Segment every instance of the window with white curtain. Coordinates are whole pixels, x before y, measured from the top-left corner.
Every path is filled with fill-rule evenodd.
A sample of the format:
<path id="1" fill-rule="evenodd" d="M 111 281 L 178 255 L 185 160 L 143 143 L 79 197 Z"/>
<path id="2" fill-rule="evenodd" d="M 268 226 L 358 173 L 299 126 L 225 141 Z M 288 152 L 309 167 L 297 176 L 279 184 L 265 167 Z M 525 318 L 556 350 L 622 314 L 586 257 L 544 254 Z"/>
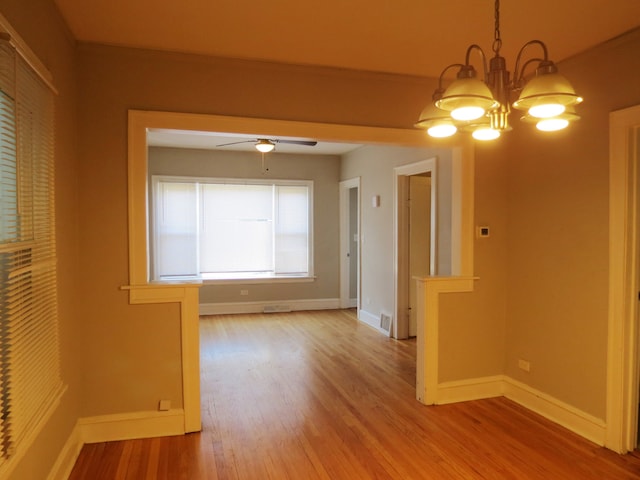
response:
<path id="1" fill-rule="evenodd" d="M 14 48 L 14 41 L 7 34 L 0 34 L 0 401 L 0 478 L 6 473 L 26 449 L 27 445 L 52 412 L 64 390 L 60 372 L 58 328 L 54 202 L 53 92 L 23 56 L 23 50 Z"/>
<path id="2" fill-rule="evenodd" d="M 163 280 L 194 277 L 212 280 L 300 277 L 312 277 L 312 181 L 275 181 L 153 176 L 154 225 L 153 232 L 154 280 Z"/>

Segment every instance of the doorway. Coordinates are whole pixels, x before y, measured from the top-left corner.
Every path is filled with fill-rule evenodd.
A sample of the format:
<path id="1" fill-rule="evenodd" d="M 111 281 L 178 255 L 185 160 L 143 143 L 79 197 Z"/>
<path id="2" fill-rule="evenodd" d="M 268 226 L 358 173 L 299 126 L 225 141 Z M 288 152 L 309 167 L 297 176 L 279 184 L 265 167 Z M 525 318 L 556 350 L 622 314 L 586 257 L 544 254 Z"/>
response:
<path id="1" fill-rule="evenodd" d="M 430 253 L 431 239 L 431 172 L 425 172 L 419 174 L 408 176 L 408 240 L 408 268 L 409 296 L 408 300 L 409 306 L 409 337 L 415 337 L 417 333 L 417 283 L 412 280 L 416 277 L 425 277 L 431 275 L 431 257 Z"/>
<path id="2" fill-rule="evenodd" d="M 360 217 L 360 177 L 340 182 L 340 308 L 356 308 L 359 312 L 360 304 Z"/>
<path id="3" fill-rule="evenodd" d="M 610 113 L 610 140 L 609 191 L 610 198 L 609 225 L 609 300 L 607 376 L 607 393 L 605 446 L 620 453 L 626 453 L 638 448 L 639 439 L 640 359 L 639 349 L 640 343 L 639 307 L 640 275 L 640 178 L 638 174 L 640 162 L 640 105 Z"/>
<path id="4" fill-rule="evenodd" d="M 394 334 L 395 338 L 404 339 L 417 335 L 416 283 L 413 277 L 423 277 L 437 274 L 436 250 L 436 217 L 437 207 L 436 202 L 437 180 L 436 159 L 432 158 L 423 161 L 399 167 L 394 169 L 396 190 L 395 200 L 396 224 L 395 231 L 396 235 L 395 252 L 397 269 L 396 286 L 396 309 Z"/>

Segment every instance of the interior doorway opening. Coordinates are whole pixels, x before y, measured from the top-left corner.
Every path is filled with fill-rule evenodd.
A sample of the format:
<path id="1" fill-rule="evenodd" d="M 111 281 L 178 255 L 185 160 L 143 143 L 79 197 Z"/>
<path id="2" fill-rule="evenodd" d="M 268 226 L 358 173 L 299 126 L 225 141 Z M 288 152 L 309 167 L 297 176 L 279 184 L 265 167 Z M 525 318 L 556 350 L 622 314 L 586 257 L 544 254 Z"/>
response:
<path id="1" fill-rule="evenodd" d="M 397 267 L 396 290 L 396 315 L 395 336 L 398 340 L 417 336 L 417 290 L 414 278 L 437 275 L 437 191 L 436 158 L 423 161 L 395 168 L 396 198 L 396 249 Z"/>
<path id="2" fill-rule="evenodd" d="M 340 182 L 340 308 L 356 308 L 358 314 L 360 307 L 360 264 L 361 260 L 360 249 L 360 177 Z"/>

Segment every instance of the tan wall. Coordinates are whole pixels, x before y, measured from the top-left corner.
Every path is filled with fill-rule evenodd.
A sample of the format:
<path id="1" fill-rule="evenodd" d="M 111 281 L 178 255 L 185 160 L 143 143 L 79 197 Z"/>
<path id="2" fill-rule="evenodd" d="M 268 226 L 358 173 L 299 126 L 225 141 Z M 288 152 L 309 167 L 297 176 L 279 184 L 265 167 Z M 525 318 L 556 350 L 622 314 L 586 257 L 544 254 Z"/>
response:
<path id="1" fill-rule="evenodd" d="M 431 87 L 415 78 L 217 59 L 86 45 L 79 47 L 79 81 L 80 89 L 78 142 L 80 155 L 81 237 L 80 259 L 95 275 L 83 279 L 81 308 L 86 321 L 83 363 L 86 369 L 83 416 L 156 409 L 159 398 L 170 399 L 174 406 L 181 406 L 180 345 L 177 305 L 128 305 L 127 294 L 119 288 L 128 283 L 127 210 L 127 109 L 146 109 L 377 126 L 410 127 L 430 95 Z"/>
<path id="2" fill-rule="evenodd" d="M 56 209 L 58 262 L 61 366 L 63 380 L 68 388 L 50 421 L 14 471 L 12 479 L 36 479 L 45 478 L 74 425 L 79 414 L 81 399 L 81 371 L 82 359 L 78 352 L 82 334 L 82 322 L 77 308 L 79 269 L 77 253 L 78 249 L 78 220 L 77 157 L 75 145 L 76 123 L 76 91 L 75 50 L 74 45 L 57 11 L 49 0 L 35 0 L 28 2 L 21 0 L 0 0 L 0 12 L 11 24 L 52 73 L 55 86 L 59 93 L 55 96 Z"/>
<path id="3" fill-rule="evenodd" d="M 341 173 L 342 180 L 360 177 L 361 212 L 361 309 L 372 317 L 377 318 L 384 312 L 395 316 L 394 253 L 394 167 L 415 163 L 437 157 L 438 196 L 438 246 L 443 245 L 438 251 L 437 265 L 441 272 L 450 272 L 451 262 L 450 236 L 451 232 L 451 211 L 450 207 L 451 187 L 451 153 L 448 149 L 424 148 L 366 146 L 346 154 L 343 158 Z M 371 199 L 375 195 L 380 195 L 380 207 L 373 207 Z"/>
<path id="4" fill-rule="evenodd" d="M 180 349 L 177 305 L 129 305 L 121 286 L 127 284 L 126 112 L 129 108 L 178 111 L 373 126 L 410 127 L 429 98 L 434 84 L 414 78 L 214 59 L 82 45 L 78 52 L 78 82 L 74 76 L 74 53 L 56 11 L 48 0 L 0 0 L 0 12 L 7 17 L 53 72 L 60 92 L 57 101 L 57 202 L 60 273 L 61 342 L 63 375 L 70 388 L 52 421 L 17 470 L 15 478 L 43 478 L 77 417 L 155 409 L 159 398 L 169 398 L 176 407 L 181 404 Z M 504 372 L 594 415 L 603 416 L 606 343 L 607 231 L 607 115 L 610 110 L 640 103 L 637 80 L 640 43 L 637 33 L 628 40 L 566 62 L 560 66 L 587 99 L 581 111 L 584 118 L 575 128 L 553 140 L 535 141 L 521 127 L 505 137 L 497 147 L 478 147 L 476 163 L 476 221 L 492 226 L 492 238 L 476 242 L 475 265 L 479 279 L 475 293 L 445 296 L 442 315 L 441 379 L 452 380 Z M 532 371 L 527 377 L 515 368 L 516 358 L 531 360 Z M 74 124 L 77 91 L 79 127 Z"/>
<path id="5" fill-rule="evenodd" d="M 472 293 L 452 294 L 443 294 L 440 298 L 441 315 L 439 329 L 440 340 L 439 351 L 439 380 L 443 382 L 490 376 L 504 373 L 504 358 L 506 331 L 507 250 L 506 183 L 506 163 L 498 153 L 502 143 L 475 144 L 475 196 L 474 213 L 476 226 L 490 226 L 490 238 L 474 239 L 474 275 L 478 277 Z"/>
<path id="6" fill-rule="evenodd" d="M 508 166 L 509 270 L 506 372 L 511 376 L 600 418 L 604 418 L 605 404 L 608 273 L 608 112 L 640 103 L 640 29 L 632 34 L 563 63 L 560 68 L 586 100 L 579 109 L 582 119 L 568 130 L 545 139 L 526 128 L 517 128 L 505 146 L 505 155 Z M 531 361 L 531 371 L 528 375 L 517 368 L 518 357 Z M 477 162 L 482 163 L 485 157 L 479 157 Z"/>
<path id="7" fill-rule="evenodd" d="M 205 176 L 225 178 L 261 178 L 307 180 L 313 180 L 314 231 L 313 235 L 315 282 L 258 284 L 206 285 L 200 288 L 200 304 L 232 302 L 315 299 L 335 299 L 339 297 L 339 242 L 338 187 L 341 157 L 333 155 L 306 155 L 271 153 L 265 157 L 269 171 L 266 177 L 262 177 L 260 154 L 253 152 L 221 152 L 202 150 L 153 147 L 149 153 L 149 170 L 151 174 L 193 176 Z M 240 296 L 240 289 L 248 290 L 248 296 Z"/>

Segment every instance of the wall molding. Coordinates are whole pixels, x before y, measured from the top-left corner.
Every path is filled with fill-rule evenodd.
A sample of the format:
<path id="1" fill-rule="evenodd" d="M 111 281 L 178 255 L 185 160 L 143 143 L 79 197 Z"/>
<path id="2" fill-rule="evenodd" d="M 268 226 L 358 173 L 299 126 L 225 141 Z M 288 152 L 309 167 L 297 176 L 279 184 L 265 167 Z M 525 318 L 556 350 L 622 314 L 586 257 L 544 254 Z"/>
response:
<path id="1" fill-rule="evenodd" d="M 380 328 L 380 315 L 375 315 L 365 310 L 361 309 L 358 312 L 358 318 L 361 322 L 374 329 L 386 336 L 390 336 L 390 332 Z M 392 327 L 395 320 L 392 317 Z"/>
<path id="2" fill-rule="evenodd" d="M 70 475 L 84 444 L 81 437 L 80 430 L 77 423 L 69 436 L 62 449 L 47 478 L 47 480 L 67 480 Z"/>
<path id="3" fill-rule="evenodd" d="M 168 411 L 146 411 L 80 418 L 71 432 L 49 474 L 46 480 L 67 480 L 75 464 L 83 446 L 87 444 L 135 439 L 182 435 L 186 434 L 184 409 L 173 409 Z"/>
<path id="4" fill-rule="evenodd" d="M 262 313 L 265 308 L 274 308 L 275 310 L 286 311 L 323 310 L 340 308 L 340 298 L 328 298 L 326 299 L 309 299 L 289 300 L 267 301 L 245 302 L 213 303 L 203 303 L 199 305 L 199 315 L 234 314 L 257 313 Z"/>
<path id="5" fill-rule="evenodd" d="M 606 422 L 564 402 L 509 377 L 505 377 L 505 397 L 538 414 L 601 446 L 605 446 Z"/>
<path id="6" fill-rule="evenodd" d="M 438 385 L 437 400 L 436 404 L 446 404 L 504 396 L 505 378 L 502 374 L 494 376 L 477 378 L 459 381 L 443 382 Z"/>
<path id="7" fill-rule="evenodd" d="M 185 434 L 184 409 L 173 409 L 165 412 L 155 411 L 148 411 L 80 418 L 78 421 L 77 426 L 81 440 L 85 444 L 133 439 L 180 435 Z"/>
<path id="8" fill-rule="evenodd" d="M 460 381 L 444 382 L 438 385 L 436 404 L 443 404 L 454 403 L 503 396 L 563 427 L 601 446 L 605 446 L 606 422 L 564 402 L 523 383 L 504 375 L 493 376 L 470 379 Z"/>

